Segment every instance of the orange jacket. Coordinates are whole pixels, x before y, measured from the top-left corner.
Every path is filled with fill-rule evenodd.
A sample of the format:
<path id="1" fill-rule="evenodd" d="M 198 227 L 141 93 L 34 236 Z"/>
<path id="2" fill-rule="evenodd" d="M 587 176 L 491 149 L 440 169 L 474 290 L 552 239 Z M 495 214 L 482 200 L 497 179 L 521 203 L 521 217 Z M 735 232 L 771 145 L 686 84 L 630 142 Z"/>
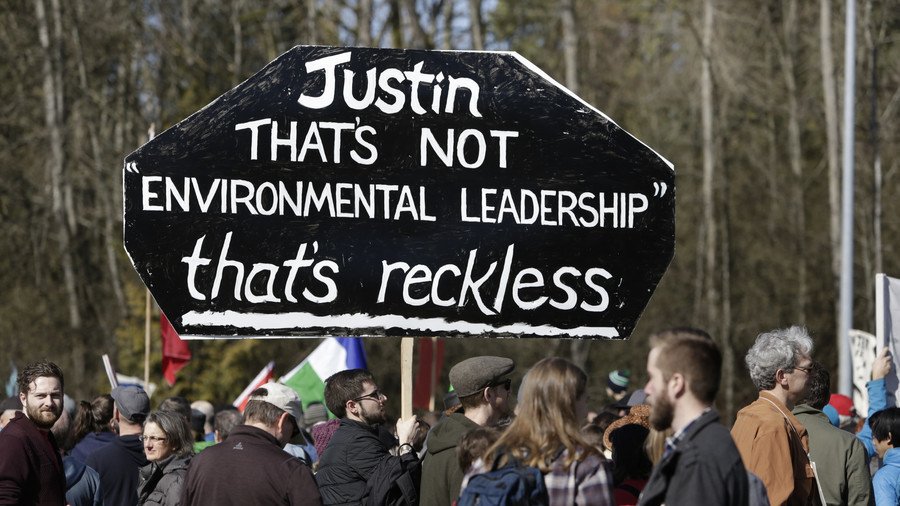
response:
<path id="1" fill-rule="evenodd" d="M 771 506 L 806 506 L 819 504 L 818 494 L 814 480 L 814 474 L 808 458 L 808 441 L 806 429 L 784 404 L 770 393 L 762 391 L 758 399 L 738 412 L 736 420 L 731 432 L 746 468 L 758 476 L 765 483 Z"/>

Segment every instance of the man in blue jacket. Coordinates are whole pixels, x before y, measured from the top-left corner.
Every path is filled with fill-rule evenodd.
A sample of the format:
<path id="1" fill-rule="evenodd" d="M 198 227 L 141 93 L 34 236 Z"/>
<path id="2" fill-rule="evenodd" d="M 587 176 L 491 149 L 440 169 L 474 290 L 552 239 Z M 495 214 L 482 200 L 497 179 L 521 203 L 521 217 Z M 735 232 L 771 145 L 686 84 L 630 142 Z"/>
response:
<path id="1" fill-rule="evenodd" d="M 869 459 L 876 455 L 876 450 L 873 444 L 872 437 L 872 429 L 868 419 L 871 419 L 873 414 L 888 407 L 887 402 L 887 391 L 885 382 L 885 378 L 891 369 L 892 358 L 889 350 L 886 346 L 878 355 L 872 367 L 871 380 L 866 384 L 868 395 L 868 407 L 867 420 L 863 427 L 857 434 L 857 438 L 862 442 L 866 449 L 867 457 Z"/>
<path id="2" fill-rule="evenodd" d="M 874 446 L 877 454 L 883 461 L 883 466 L 874 474 L 873 483 L 875 500 L 877 505 L 893 505 L 900 504 L 900 436 L 894 436 L 900 433 L 900 408 L 893 407 L 876 412 L 869 419 L 867 423 L 871 426 Z"/>

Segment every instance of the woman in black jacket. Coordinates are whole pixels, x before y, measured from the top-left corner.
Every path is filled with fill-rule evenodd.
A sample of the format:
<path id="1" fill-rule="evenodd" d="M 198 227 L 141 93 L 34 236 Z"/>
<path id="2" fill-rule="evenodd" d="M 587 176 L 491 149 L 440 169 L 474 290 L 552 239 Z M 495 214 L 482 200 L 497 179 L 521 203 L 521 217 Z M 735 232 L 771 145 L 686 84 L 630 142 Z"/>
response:
<path id="1" fill-rule="evenodd" d="M 157 411 L 149 414 L 145 422 L 141 438 L 149 464 L 141 468 L 138 493 L 140 505 L 177 506 L 180 502 L 182 487 L 190 460 L 193 455 L 193 445 L 190 428 L 187 420 L 180 414 L 173 412 Z"/>

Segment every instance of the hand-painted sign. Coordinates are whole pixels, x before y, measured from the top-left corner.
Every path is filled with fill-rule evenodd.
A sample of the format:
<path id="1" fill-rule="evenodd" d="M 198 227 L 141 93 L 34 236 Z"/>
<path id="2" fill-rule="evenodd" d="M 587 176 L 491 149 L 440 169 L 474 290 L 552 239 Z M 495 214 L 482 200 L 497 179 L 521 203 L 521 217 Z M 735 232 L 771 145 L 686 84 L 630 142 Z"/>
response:
<path id="1" fill-rule="evenodd" d="M 628 337 L 674 255 L 674 172 L 671 164 L 514 52 L 459 52 L 295 46 L 240 85 L 130 154 L 124 168 L 125 246 L 139 274 L 182 337 L 320 336 L 325 335 L 440 335 Z"/>

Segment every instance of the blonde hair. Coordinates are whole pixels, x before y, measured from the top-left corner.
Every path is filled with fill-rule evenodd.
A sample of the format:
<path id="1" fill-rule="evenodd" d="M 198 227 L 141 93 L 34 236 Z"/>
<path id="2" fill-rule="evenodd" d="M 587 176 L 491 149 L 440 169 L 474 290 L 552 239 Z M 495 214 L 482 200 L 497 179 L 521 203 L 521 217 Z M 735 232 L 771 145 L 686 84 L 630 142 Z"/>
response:
<path id="1" fill-rule="evenodd" d="M 602 456 L 599 451 L 586 441 L 580 430 L 581 426 L 576 414 L 576 402 L 585 395 L 587 380 L 586 373 L 570 361 L 557 357 L 542 359 L 528 372 L 527 377 L 520 388 L 521 397 L 516 418 L 502 435 L 485 453 L 484 460 L 488 466 L 492 465 L 494 457 L 500 454 L 500 464 L 504 463 L 509 455 L 526 465 L 539 468 L 543 472 L 549 472 L 552 461 L 557 458 L 562 447 L 569 451 L 565 463 L 567 467 L 592 455 Z"/>
<path id="2" fill-rule="evenodd" d="M 675 432 L 670 428 L 660 431 L 659 431 L 650 427 L 650 430 L 645 442 L 644 448 L 650 460 L 654 466 L 661 460 L 665 449 L 666 439 L 671 436 Z"/>

